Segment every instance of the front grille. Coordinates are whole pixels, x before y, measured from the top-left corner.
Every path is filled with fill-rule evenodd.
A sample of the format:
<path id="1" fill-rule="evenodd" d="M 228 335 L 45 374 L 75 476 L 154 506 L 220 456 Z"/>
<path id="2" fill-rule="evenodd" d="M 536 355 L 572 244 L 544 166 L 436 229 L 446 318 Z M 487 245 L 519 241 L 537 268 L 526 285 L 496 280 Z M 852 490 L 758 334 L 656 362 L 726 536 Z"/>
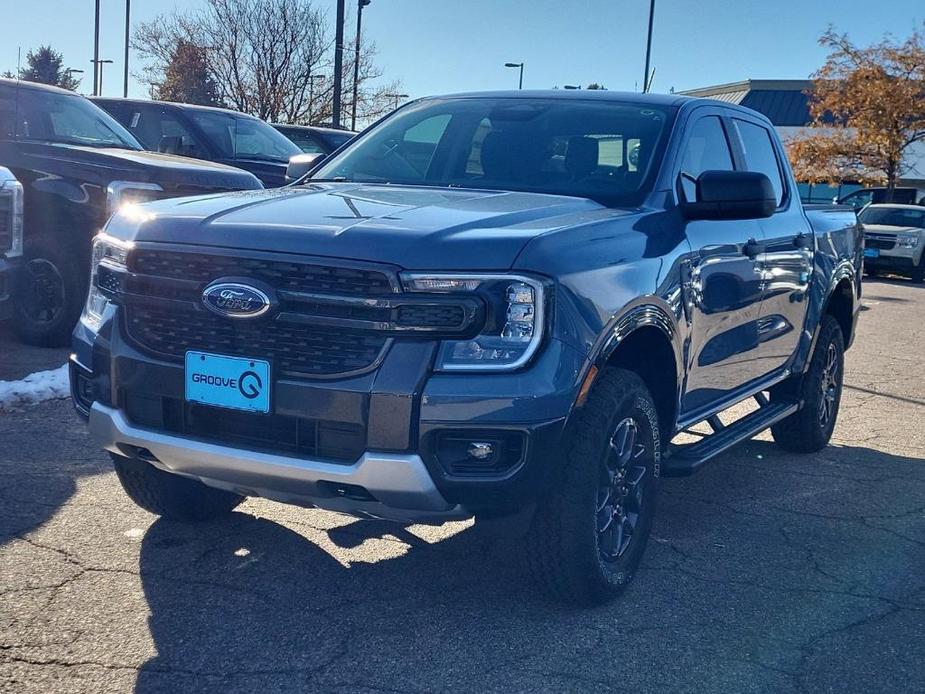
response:
<path id="1" fill-rule="evenodd" d="M 239 257 L 144 249 L 139 249 L 132 254 L 131 269 L 136 272 L 160 277 L 200 282 L 204 285 L 219 277 L 244 277 L 261 280 L 271 285 L 278 291 L 287 291 L 368 297 L 393 293 L 393 288 L 389 276 L 383 272 L 363 268 L 337 267 L 252 257 Z"/>
<path id="2" fill-rule="evenodd" d="M 7 192 L 0 192 L 0 254 L 10 250 L 12 246 L 12 196 Z"/>
<path id="3" fill-rule="evenodd" d="M 896 237 L 891 235 L 865 233 L 865 247 L 885 250 L 889 250 L 895 248 Z"/>
<path id="4" fill-rule="evenodd" d="M 129 420 L 137 425 L 203 440 L 258 451 L 278 453 L 298 457 L 321 459 L 345 463 L 354 463 L 366 449 L 365 427 L 353 423 L 307 419 L 281 415 L 263 415 L 186 403 L 178 399 L 138 395 L 128 391 L 124 397 L 124 407 Z"/>
<path id="5" fill-rule="evenodd" d="M 403 326 L 421 326 L 433 328 L 452 328 L 461 325 L 465 318 L 464 309 L 458 305 L 449 305 L 428 304 L 416 305 L 410 304 L 397 307 L 397 324 Z"/>
<path id="6" fill-rule="evenodd" d="M 133 304 L 126 307 L 126 327 L 128 336 L 139 346 L 160 356 L 182 360 L 188 350 L 200 351 L 270 360 L 280 376 L 322 376 L 359 371 L 374 364 L 388 343 L 387 335 L 296 323 L 227 320 L 191 305 L 173 301 L 167 308 L 151 305 Z"/>

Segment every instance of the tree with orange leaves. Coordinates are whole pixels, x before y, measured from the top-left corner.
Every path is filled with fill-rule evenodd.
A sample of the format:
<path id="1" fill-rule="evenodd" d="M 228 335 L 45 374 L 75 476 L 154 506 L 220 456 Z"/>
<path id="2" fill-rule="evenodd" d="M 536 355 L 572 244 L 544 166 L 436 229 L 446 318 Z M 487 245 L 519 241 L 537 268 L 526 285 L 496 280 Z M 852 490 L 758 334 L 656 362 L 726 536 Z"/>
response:
<path id="1" fill-rule="evenodd" d="M 888 36 L 878 43 L 865 48 L 855 46 L 846 35 L 836 33 L 831 27 L 820 39 L 820 44 L 831 49 L 825 65 L 813 75 L 813 86 L 809 93 L 812 121 L 809 132 L 788 141 L 788 153 L 797 179 L 813 183 L 852 180 L 864 183 L 886 183 L 890 200 L 897 181 L 909 168 L 908 150 L 914 143 L 925 140 L 925 35 L 917 29 L 903 42 Z"/>

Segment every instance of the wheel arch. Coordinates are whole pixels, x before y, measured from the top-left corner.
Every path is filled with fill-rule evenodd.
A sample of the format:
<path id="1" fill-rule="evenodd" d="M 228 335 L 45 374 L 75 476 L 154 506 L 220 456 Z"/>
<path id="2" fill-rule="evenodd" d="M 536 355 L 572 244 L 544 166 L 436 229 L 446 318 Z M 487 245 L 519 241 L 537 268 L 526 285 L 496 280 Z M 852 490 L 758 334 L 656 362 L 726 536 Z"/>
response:
<path id="1" fill-rule="evenodd" d="M 590 361 L 591 365 L 580 390 L 577 405 L 582 405 L 587 394 L 602 369 L 606 367 L 618 367 L 632 371 L 640 376 L 646 384 L 655 403 L 663 436 L 670 436 L 677 419 L 681 379 L 683 374 L 679 333 L 676 320 L 667 309 L 654 303 L 641 303 L 630 308 L 610 324 L 600 347 Z"/>

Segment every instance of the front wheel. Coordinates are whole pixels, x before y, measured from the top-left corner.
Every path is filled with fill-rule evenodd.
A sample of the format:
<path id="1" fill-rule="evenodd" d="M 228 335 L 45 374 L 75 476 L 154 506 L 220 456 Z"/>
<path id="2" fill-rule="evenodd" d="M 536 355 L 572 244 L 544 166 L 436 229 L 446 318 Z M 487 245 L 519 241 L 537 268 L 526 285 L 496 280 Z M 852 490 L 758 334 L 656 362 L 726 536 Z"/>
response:
<path id="1" fill-rule="evenodd" d="M 827 445 L 833 433 L 839 409 L 842 392 L 844 368 L 844 338 L 838 322 L 830 315 L 825 315 L 822 320 L 819 334 L 809 368 L 803 375 L 799 385 L 797 394 L 803 404 L 799 411 L 771 427 L 771 433 L 776 443 L 785 450 L 803 453 L 812 453 L 820 450 Z M 772 400 L 779 393 L 772 390 Z"/>
<path id="2" fill-rule="evenodd" d="M 18 338 L 26 344 L 47 347 L 65 346 L 69 344 L 71 333 L 79 318 L 86 295 L 89 269 L 80 250 L 67 240 L 49 234 L 35 237 L 27 241 L 24 263 L 14 294 L 15 317 L 14 328 Z"/>
<path id="3" fill-rule="evenodd" d="M 658 418 L 651 395 L 639 375 L 623 369 L 606 369 L 592 389 L 564 446 L 565 458 L 559 478 L 537 510 L 528 538 L 528 557 L 536 579 L 555 598 L 572 604 L 596 604 L 618 596 L 631 581 L 638 567 L 647 542 L 654 517 L 661 451 Z"/>
<path id="4" fill-rule="evenodd" d="M 152 513 L 170 520 L 192 522 L 203 521 L 228 514 L 244 500 L 243 496 L 207 486 L 199 481 L 161 470 L 144 461 L 111 454 L 118 478 L 125 492 L 135 504 Z"/>

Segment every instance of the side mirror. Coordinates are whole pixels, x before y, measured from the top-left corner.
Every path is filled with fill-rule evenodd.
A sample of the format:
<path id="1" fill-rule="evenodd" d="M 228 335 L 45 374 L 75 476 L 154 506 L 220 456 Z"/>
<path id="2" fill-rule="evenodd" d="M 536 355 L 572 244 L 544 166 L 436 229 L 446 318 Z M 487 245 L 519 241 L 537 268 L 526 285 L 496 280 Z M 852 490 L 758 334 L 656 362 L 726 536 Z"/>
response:
<path id="1" fill-rule="evenodd" d="M 741 171 L 708 170 L 701 173 L 696 180 L 696 201 L 681 203 L 681 210 L 686 219 L 706 219 L 717 220 L 767 218 L 773 215 L 777 206 L 776 194 L 768 177 L 764 173 Z"/>
<path id="2" fill-rule="evenodd" d="M 325 159 L 325 155 L 321 153 L 306 153 L 292 156 L 289 161 L 286 173 L 286 183 L 289 184 L 296 182 L 312 170 Z"/>

